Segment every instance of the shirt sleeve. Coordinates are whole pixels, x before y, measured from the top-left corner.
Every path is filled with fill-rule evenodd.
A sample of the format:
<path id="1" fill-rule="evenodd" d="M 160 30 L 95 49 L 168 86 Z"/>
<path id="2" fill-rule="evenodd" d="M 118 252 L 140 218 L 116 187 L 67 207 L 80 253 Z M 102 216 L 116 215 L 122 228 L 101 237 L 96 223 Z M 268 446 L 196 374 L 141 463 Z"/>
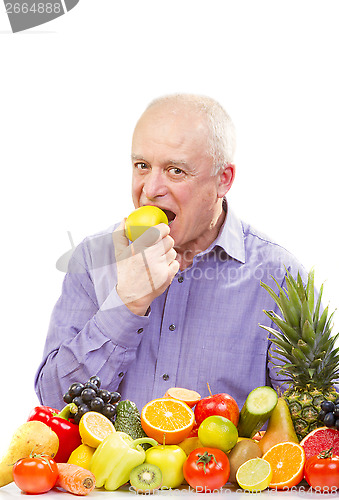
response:
<path id="1" fill-rule="evenodd" d="M 67 273 L 64 280 L 61 295 L 53 310 L 44 349 L 43 358 L 35 377 L 35 390 L 41 403 L 58 408 L 64 407 L 63 395 L 72 383 L 77 382 L 85 383 L 92 375 L 98 375 L 101 379 L 103 388 L 113 391 L 117 390 L 128 367 L 135 358 L 137 349 L 141 339 L 140 330 L 148 324 L 149 320 L 147 316 L 141 317 L 132 313 L 121 300 L 114 287 L 104 303 L 99 307 L 91 276 L 83 262 L 81 264 L 73 257 L 72 270 Z"/>

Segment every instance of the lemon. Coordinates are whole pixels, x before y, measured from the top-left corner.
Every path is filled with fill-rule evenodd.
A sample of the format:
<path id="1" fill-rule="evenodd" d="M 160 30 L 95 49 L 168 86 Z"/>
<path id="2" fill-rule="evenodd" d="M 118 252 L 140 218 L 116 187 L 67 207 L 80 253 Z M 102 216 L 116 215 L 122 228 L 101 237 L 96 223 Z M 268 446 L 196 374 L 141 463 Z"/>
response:
<path id="1" fill-rule="evenodd" d="M 101 442 L 105 439 L 105 437 L 111 433 L 116 431 L 112 422 L 108 418 L 101 414 L 93 411 L 89 411 L 84 414 L 81 418 L 79 424 L 79 432 L 81 437 L 82 443 L 88 446 L 93 448 L 97 448 Z"/>
<path id="2" fill-rule="evenodd" d="M 271 466 L 269 462 L 261 458 L 253 458 L 243 463 L 238 469 L 236 473 L 236 479 L 240 487 L 248 491 L 261 491 L 267 488 L 271 482 L 272 476 L 272 470 Z"/>
<path id="3" fill-rule="evenodd" d="M 90 461 L 95 450 L 95 448 L 90 447 L 86 444 L 82 444 L 76 448 L 71 454 L 68 460 L 68 463 L 76 465 L 88 470 L 89 468 Z"/>
<path id="4" fill-rule="evenodd" d="M 160 223 L 164 223 L 168 225 L 168 219 L 164 211 L 159 208 L 155 206 L 142 206 L 131 213 L 126 220 L 125 225 L 125 233 L 127 238 L 131 241 L 133 241 L 143 234 L 147 229 Z"/>

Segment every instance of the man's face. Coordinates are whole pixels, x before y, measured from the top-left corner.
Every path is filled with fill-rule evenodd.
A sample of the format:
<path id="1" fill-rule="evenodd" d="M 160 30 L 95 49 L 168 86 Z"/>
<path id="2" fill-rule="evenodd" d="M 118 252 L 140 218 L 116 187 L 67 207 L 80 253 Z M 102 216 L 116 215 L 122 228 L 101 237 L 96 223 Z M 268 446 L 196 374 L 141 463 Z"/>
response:
<path id="1" fill-rule="evenodd" d="M 193 111 L 178 107 L 175 114 L 171 113 L 167 105 L 158 104 L 147 110 L 142 116 L 137 125 L 133 136 L 132 147 L 132 192 L 133 202 L 136 208 L 145 205 L 154 205 L 165 210 L 170 221 L 170 233 L 174 240 L 177 248 L 199 242 L 208 239 L 208 233 L 220 207 L 220 199 L 225 194 L 220 185 L 220 175 L 211 175 L 213 160 L 207 153 L 207 129 L 202 118 Z"/>

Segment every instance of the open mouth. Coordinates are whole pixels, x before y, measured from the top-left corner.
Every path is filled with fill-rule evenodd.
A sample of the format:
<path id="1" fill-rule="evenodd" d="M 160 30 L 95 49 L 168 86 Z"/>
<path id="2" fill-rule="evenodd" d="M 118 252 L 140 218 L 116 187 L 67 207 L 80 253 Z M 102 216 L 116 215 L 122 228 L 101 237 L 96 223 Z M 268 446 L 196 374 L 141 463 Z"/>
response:
<path id="1" fill-rule="evenodd" d="M 176 214 L 170 210 L 164 209 L 162 209 L 163 211 L 166 215 L 168 219 L 169 225 L 171 225 L 176 217 Z"/>

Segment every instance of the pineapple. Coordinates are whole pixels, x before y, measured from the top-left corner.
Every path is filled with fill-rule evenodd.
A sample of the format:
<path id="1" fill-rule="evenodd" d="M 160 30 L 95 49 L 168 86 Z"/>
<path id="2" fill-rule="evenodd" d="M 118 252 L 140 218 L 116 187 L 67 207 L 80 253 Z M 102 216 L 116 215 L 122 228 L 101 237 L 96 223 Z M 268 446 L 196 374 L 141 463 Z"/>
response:
<path id="1" fill-rule="evenodd" d="M 328 317 L 328 305 L 320 315 L 320 307 L 323 290 L 322 284 L 316 304 L 314 294 L 314 270 L 309 273 L 307 285 L 304 286 L 299 272 L 296 280 L 286 270 L 286 283 L 287 289 L 282 288 L 273 277 L 280 293 L 279 297 L 267 284 L 261 283 L 277 304 L 282 314 L 283 319 L 273 311 L 263 311 L 276 324 L 280 331 L 263 325 L 259 325 L 268 331 L 275 348 L 270 354 L 270 361 L 281 369 L 277 372 L 282 375 L 289 381 L 289 387 L 282 395 L 288 404 L 296 433 L 300 440 L 317 427 L 323 425 L 318 419 L 321 401 L 325 399 L 333 402 L 338 396 L 333 384 L 339 376 L 339 348 L 334 347 L 339 334 L 331 336 L 331 322 L 333 313 Z"/>

